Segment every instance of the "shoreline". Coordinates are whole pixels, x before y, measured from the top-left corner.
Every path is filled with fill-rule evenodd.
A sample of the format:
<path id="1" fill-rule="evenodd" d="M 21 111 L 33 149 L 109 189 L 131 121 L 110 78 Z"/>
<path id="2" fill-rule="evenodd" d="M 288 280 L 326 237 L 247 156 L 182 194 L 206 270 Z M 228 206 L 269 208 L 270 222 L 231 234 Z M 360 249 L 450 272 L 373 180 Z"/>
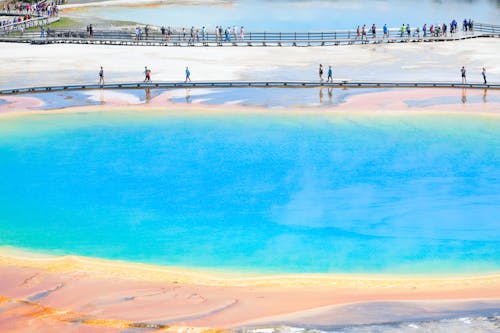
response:
<path id="1" fill-rule="evenodd" d="M 412 308 L 424 309 L 429 316 L 442 316 L 445 311 L 477 311 L 483 308 L 497 308 L 500 303 L 500 272 L 490 275 L 450 277 L 377 277 L 357 275 L 318 275 L 310 274 L 239 276 L 224 273 L 175 268 L 75 256 L 48 256 L 2 247 L 0 251 L 0 309 L 20 327 L 28 322 L 40 325 L 40 331 L 53 331 L 54 327 L 62 329 L 68 325 L 91 326 L 98 331 L 106 332 L 111 328 L 135 327 L 146 324 L 175 331 L 216 329 L 229 330 L 252 326 L 299 323 L 315 323 L 319 325 L 331 325 L 339 322 L 364 323 L 371 316 L 375 323 L 377 319 L 375 308 L 384 305 L 397 304 L 400 311 L 389 311 L 391 316 L 408 316 Z M 355 311 L 347 316 L 343 312 L 352 307 L 368 309 L 361 317 Z M 25 316 L 9 317 L 15 309 L 16 313 L 24 312 Z M 332 313 L 341 313 L 343 318 L 332 316 Z M 0 329 L 6 324 L 2 322 L 0 313 Z M 33 310 L 42 307 L 42 312 Z"/>
<path id="2" fill-rule="evenodd" d="M 389 282 L 406 284 L 408 280 L 416 281 L 420 284 L 427 285 L 433 283 L 468 280 L 500 281 L 500 270 L 495 272 L 453 273 L 441 273 L 437 274 L 427 273 L 395 273 L 391 274 L 375 273 L 304 273 L 300 272 L 282 273 L 278 272 L 274 273 L 240 270 L 229 268 L 215 268 L 180 266 L 173 266 L 115 259 L 110 259 L 77 255 L 55 254 L 9 246 L 0 246 L 0 267 L 7 265 L 44 269 L 55 272 L 62 272 L 71 271 L 77 268 L 92 267 L 97 275 L 108 277 L 107 273 L 113 273 L 109 276 L 116 276 L 126 272 L 131 276 L 143 277 L 143 271 L 147 277 L 160 280 L 182 277 L 186 278 L 186 282 L 195 282 L 210 285 L 227 285 L 233 283 L 240 285 L 286 285 L 290 282 L 303 284 L 299 281 L 313 281 L 315 285 L 329 285 L 333 282 L 343 281 L 348 284 L 354 280 L 385 283 Z M 138 271 L 137 275 L 128 273 Z"/>

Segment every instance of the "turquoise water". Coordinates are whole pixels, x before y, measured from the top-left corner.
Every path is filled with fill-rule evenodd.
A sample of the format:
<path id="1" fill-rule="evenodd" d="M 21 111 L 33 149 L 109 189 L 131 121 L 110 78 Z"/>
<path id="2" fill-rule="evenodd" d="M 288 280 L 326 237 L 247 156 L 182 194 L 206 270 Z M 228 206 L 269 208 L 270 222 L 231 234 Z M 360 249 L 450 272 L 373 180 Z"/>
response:
<path id="1" fill-rule="evenodd" d="M 381 28 L 385 23 L 390 27 L 400 27 L 402 23 L 409 24 L 413 27 L 421 26 L 425 23 L 429 24 L 439 24 L 448 23 L 455 19 L 460 22 L 465 18 L 471 18 L 477 22 L 498 23 L 500 16 L 500 9 L 498 1 L 492 0 L 476 0 L 446 1 L 424 0 L 418 2 L 389 0 L 367 1 L 363 0 L 297 0 L 293 1 L 281 0 L 274 1 L 262 0 L 241 0 L 239 1 L 218 1 L 219 5 L 209 4 L 199 4 L 195 6 L 174 4 L 157 7 L 142 8 L 134 7 L 119 7 L 90 9 L 83 13 L 77 14 L 92 17 L 98 17 L 115 20 L 122 20 L 177 27 L 204 26 L 208 28 L 214 28 L 219 25 L 228 26 L 245 26 L 248 31 L 261 31 L 265 30 L 294 31 L 347 29 L 354 29 L 359 25 L 366 24 L 369 28 L 374 23 Z"/>
<path id="2" fill-rule="evenodd" d="M 60 254 L 73 254 L 167 265 L 215 268 L 261 272 L 414 273 L 461 273 L 498 271 L 500 267 L 500 118 L 496 116 L 461 115 L 357 114 L 313 112 L 280 114 L 270 110 L 262 113 L 194 114 L 144 111 L 30 115 L 1 119 L 0 127 L 0 244 Z"/>

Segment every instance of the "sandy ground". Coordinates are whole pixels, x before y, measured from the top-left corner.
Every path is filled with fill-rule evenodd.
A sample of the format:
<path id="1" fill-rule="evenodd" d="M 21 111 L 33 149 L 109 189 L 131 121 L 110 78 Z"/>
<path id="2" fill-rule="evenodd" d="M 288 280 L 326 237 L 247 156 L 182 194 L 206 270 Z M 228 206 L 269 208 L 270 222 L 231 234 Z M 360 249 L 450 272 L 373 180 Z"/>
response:
<path id="1" fill-rule="evenodd" d="M 460 81 L 460 69 L 462 65 L 467 68 L 469 82 L 482 82 L 480 71 L 483 66 L 487 69 L 489 82 L 500 82 L 500 68 L 498 64 L 498 52 L 500 48 L 500 39 L 476 39 L 455 42 L 376 45 L 362 45 L 327 47 L 215 47 L 201 48 L 113 46 L 65 45 L 49 45 L 39 46 L 20 44 L 0 43 L 2 54 L 0 88 L 6 88 L 61 84 L 72 84 L 97 82 L 99 66 L 104 66 L 106 82 L 137 82 L 143 79 L 144 65 L 152 68 L 152 81 L 183 81 L 185 67 L 189 65 L 192 80 L 317 80 L 317 68 L 320 63 L 333 66 L 335 79 L 368 80 L 434 81 Z"/>
<path id="2" fill-rule="evenodd" d="M 207 272 L 164 268 L 152 266 L 77 257 L 56 257 L 38 256 L 9 249 L 1 249 L 0 257 L 0 331 L 9 331 L 27 327 L 30 331 L 47 332 L 58 330 L 75 333 L 87 328 L 93 332 L 115 332 L 146 323 L 159 329 L 170 330 L 190 327 L 200 330 L 208 328 L 227 329 L 249 324 L 281 322 L 289 320 L 306 323 L 310 320 L 324 324 L 338 323 L 339 317 L 331 314 L 346 312 L 344 308 L 335 305 L 365 302 L 410 300 L 415 301 L 443 300 L 454 301 L 440 304 L 422 303 L 416 308 L 431 313 L 435 311 L 498 307 L 500 296 L 500 276 L 494 275 L 475 277 L 437 277 L 433 278 L 324 275 L 241 276 Z M 344 313 L 340 319 L 345 323 L 349 322 L 350 315 Z M 358 323 L 362 319 L 352 312 L 352 319 Z M 415 310 L 416 305 L 412 303 L 405 308 Z M 463 300 L 476 300 L 470 304 Z"/>

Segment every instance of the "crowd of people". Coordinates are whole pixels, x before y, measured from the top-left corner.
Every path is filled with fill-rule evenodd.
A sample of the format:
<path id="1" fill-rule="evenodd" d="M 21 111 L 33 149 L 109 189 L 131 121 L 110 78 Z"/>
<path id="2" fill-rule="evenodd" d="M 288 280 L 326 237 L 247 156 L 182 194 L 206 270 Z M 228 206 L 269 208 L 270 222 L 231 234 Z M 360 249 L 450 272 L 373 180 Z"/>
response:
<path id="1" fill-rule="evenodd" d="M 23 22 L 30 20 L 34 18 L 35 17 L 29 14 L 26 14 L 22 16 L 17 16 L 11 19 L 11 18 L 0 21 L 0 27 Z"/>
<path id="2" fill-rule="evenodd" d="M 21 2 L 8 2 L 4 3 L 3 7 L 3 11 L 10 14 L 20 14 L 12 18 L 4 18 L 0 20 L 0 27 L 5 26 L 16 24 L 28 21 L 37 17 L 46 16 L 51 17 L 55 17 L 59 15 L 59 10 L 58 5 L 64 2 L 66 0 L 57 0 L 49 2 L 39 2 L 34 4 Z"/>
<path id="3" fill-rule="evenodd" d="M 212 30 L 207 29 L 205 25 L 200 28 L 193 26 L 189 28 L 173 28 L 170 26 L 153 27 L 146 25 L 136 27 L 133 33 L 133 39 L 139 40 L 159 39 L 161 33 L 161 40 L 169 42 L 173 41 L 194 43 L 199 42 L 214 41 L 218 43 L 227 42 L 238 42 L 245 41 L 246 35 L 245 27 L 235 25 L 226 27 L 222 26 L 217 26 Z M 421 27 L 411 28 L 409 24 L 402 24 L 399 29 L 393 29 L 392 36 L 386 23 L 380 30 L 374 23 L 370 28 L 365 25 L 357 27 L 354 38 L 357 40 L 368 40 L 369 37 L 374 38 L 381 36 L 385 38 L 398 36 L 399 37 L 434 37 L 451 36 L 459 31 L 458 22 L 454 19 L 448 24 L 425 24 Z M 470 19 L 464 19 L 462 26 L 462 31 L 467 32 L 474 32 L 474 22 Z M 87 32 L 90 38 L 92 36 L 92 25 L 87 25 Z M 351 37 L 351 32 L 348 33 Z"/>
<path id="4" fill-rule="evenodd" d="M 425 23 L 421 29 L 417 26 L 413 31 L 409 24 L 402 24 L 398 32 L 400 37 L 437 37 L 448 36 L 448 32 L 452 35 L 458 31 L 458 23 L 454 18 L 449 24 L 443 23 L 442 25 L 438 24 L 433 24 L 429 26 Z M 359 26 L 358 24 L 356 31 L 356 38 L 361 40 L 368 39 L 368 34 L 370 34 L 372 38 L 377 38 L 377 26 L 374 24 L 368 29 L 367 25 Z M 470 20 L 464 19 L 462 26 L 462 30 L 465 32 L 474 32 L 474 23 L 471 18 Z M 382 29 L 382 37 L 385 38 L 389 37 L 389 29 L 385 23 Z"/>
<path id="5" fill-rule="evenodd" d="M 32 4 L 31 3 L 17 2 L 6 2 L 3 7 L 3 11 L 9 13 L 16 13 L 25 14 L 33 16 L 46 16 L 53 17 L 59 15 L 59 10 L 58 5 L 63 4 L 66 0 L 54 0 L 52 1 L 43 1 Z"/>
<path id="6" fill-rule="evenodd" d="M 175 29 L 169 26 L 168 27 L 162 26 L 159 30 L 163 41 L 181 41 L 194 43 L 195 42 L 203 42 L 209 40 L 209 32 L 206 27 L 196 28 L 193 26 L 189 29 L 184 27 L 179 29 Z M 245 40 L 245 30 L 243 26 L 237 28 L 236 26 L 224 28 L 221 26 L 216 26 L 213 32 L 214 37 L 216 42 L 222 42 L 241 41 Z M 148 25 L 141 27 L 136 27 L 134 33 L 135 40 L 149 39 L 152 28 Z"/>

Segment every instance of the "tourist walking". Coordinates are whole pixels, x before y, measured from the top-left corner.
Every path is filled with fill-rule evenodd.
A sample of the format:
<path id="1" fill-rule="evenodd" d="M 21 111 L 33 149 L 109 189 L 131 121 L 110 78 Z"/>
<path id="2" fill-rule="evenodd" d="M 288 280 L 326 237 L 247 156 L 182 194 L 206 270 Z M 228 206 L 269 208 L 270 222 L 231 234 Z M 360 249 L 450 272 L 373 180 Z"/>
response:
<path id="1" fill-rule="evenodd" d="M 167 41 L 170 42 L 172 34 L 172 30 L 170 26 L 167 28 Z"/>
<path id="2" fill-rule="evenodd" d="M 461 71 L 462 84 L 463 84 L 467 83 L 466 76 L 466 70 L 464 66 L 462 66 Z"/>
<path id="3" fill-rule="evenodd" d="M 165 41 L 166 30 L 164 26 L 162 26 L 161 29 L 162 41 Z"/>
<path id="4" fill-rule="evenodd" d="M 320 82 L 323 82 L 323 67 L 321 63 L 319 66 L 319 76 Z"/>
<path id="5" fill-rule="evenodd" d="M 146 66 L 145 65 L 144 73 L 145 77 L 144 82 L 152 82 L 151 79 L 151 70 Z"/>
<path id="6" fill-rule="evenodd" d="M 486 71 L 486 70 L 483 66 L 482 71 L 481 73 L 484 81 L 484 84 L 487 84 Z"/>
<path id="7" fill-rule="evenodd" d="M 240 28 L 240 39 L 243 41 L 245 37 L 245 33 L 244 28 L 242 25 Z"/>
<path id="8" fill-rule="evenodd" d="M 356 39 L 360 39 L 360 27 L 358 24 L 356 32 Z"/>
<path id="9" fill-rule="evenodd" d="M 238 41 L 238 36 L 237 29 L 235 25 L 233 25 L 232 30 L 233 31 L 231 31 L 235 41 Z"/>
<path id="10" fill-rule="evenodd" d="M 427 37 L 427 24 L 424 24 L 422 28 L 423 33 L 423 37 Z"/>
<path id="11" fill-rule="evenodd" d="M 333 73 L 332 66 L 330 65 L 327 73 L 328 77 L 327 78 L 327 82 L 333 82 Z"/>
<path id="12" fill-rule="evenodd" d="M 188 81 L 191 82 L 192 82 L 190 78 L 190 71 L 188 67 L 189 66 L 186 66 L 185 73 L 185 81 L 183 82 L 187 83 Z"/>
<path id="13" fill-rule="evenodd" d="M 409 23 L 408 25 L 407 23 L 406 28 L 407 36 L 410 37 L 411 35 L 411 31 Z"/>
<path id="14" fill-rule="evenodd" d="M 104 73 L 103 66 L 100 67 L 99 76 L 99 85 L 104 85 Z"/>
<path id="15" fill-rule="evenodd" d="M 42 25 L 40 29 L 40 38 L 44 38 L 45 36 L 45 27 Z"/>
<path id="16" fill-rule="evenodd" d="M 137 41 L 141 38 L 140 37 L 141 31 L 139 27 L 136 27 L 135 32 L 135 37 Z"/>
<path id="17" fill-rule="evenodd" d="M 371 28 L 372 36 L 373 39 L 376 38 L 376 25 L 374 24 L 373 23 Z"/>
<path id="18" fill-rule="evenodd" d="M 383 29 L 383 37 L 389 37 L 387 25 L 388 24 L 384 24 Z"/>
<path id="19" fill-rule="evenodd" d="M 365 40 L 367 39 L 366 34 L 366 25 L 363 25 L 362 30 L 362 40 L 365 39 Z"/>
<path id="20" fill-rule="evenodd" d="M 405 30 L 405 26 L 403 23 L 400 29 L 400 37 L 403 37 Z"/>

